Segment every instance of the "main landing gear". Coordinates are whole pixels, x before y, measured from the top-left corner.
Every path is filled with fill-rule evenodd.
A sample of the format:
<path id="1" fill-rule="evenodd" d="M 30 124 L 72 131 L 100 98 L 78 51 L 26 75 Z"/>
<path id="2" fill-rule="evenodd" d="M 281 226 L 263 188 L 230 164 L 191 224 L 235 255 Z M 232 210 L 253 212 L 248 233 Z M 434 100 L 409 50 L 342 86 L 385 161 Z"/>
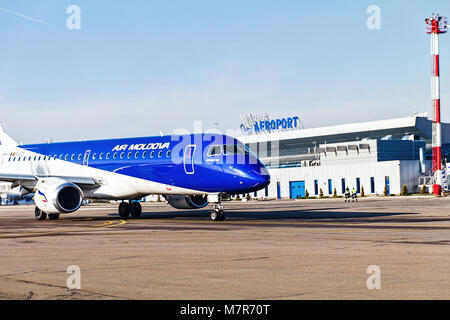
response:
<path id="1" fill-rule="evenodd" d="M 46 220 L 47 216 L 49 219 L 50 220 L 57 220 L 61 217 L 60 216 L 59 214 L 48 214 L 44 212 L 37 207 L 35 209 L 35 216 L 36 220 L 42 221 Z"/>
<path id="2" fill-rule="evenodd" d="M 136 202 L 126 203 L 128 202 L 122 202 L 119 206 L 118 210 L 119 214 L 122 219 L 126 219 L 130 216 L 134 218 L 138 218 L 141 216 L 142 212 L 142 207 L 140 203 Z"/>
<path id="3" fill-rule="evenodd" d="M 221 221 L 225 221 L 226 218 L 223 209 L 223 207 L 220 202 L 217 204 L 215 204 L 214 209 L 211 213 L 210 216 L 211 220 L 215 222 Z"/>

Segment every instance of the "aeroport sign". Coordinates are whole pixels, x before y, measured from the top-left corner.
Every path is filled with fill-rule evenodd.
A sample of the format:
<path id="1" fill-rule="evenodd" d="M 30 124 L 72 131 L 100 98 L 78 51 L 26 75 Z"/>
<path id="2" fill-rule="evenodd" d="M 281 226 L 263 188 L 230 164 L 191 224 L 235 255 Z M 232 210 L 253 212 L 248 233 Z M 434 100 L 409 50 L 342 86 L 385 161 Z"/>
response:
<path id="1" fill-rule="evenodd" d="M 242 120 L 241 128 L 242 132 L 246 134 L 253 134 L 266 133 L 280 131 L 287 131 L 300 129 L 300 118 L 297 116 L 293 117 L 289 117 L 277 119 L 271 119 L 267 114 L 261 115 L 254 115 L 248 114 L 246 115 L 241 115 L 241 122 Z"/>

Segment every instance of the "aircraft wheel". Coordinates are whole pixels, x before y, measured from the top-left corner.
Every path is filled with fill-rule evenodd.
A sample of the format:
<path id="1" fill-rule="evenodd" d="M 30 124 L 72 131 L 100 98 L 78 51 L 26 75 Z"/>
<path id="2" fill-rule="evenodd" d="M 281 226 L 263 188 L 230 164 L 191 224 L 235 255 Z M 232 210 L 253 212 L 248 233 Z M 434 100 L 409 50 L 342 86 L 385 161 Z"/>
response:
<path id="1" fill-rule="evenodd" d="M 119 205 L 119 214 L 122 219 L 124 219 L 128 218 L 131 212 L 131 205 L 125 202 L 124 202 Z"/>
<path id="2" fill-rule="evenodd" d="M 141 216 L 142 212 L 142 208 L 141 204 L 137 202 L 133 202 L 131 205 L 131 215 L 133 218 L 137 218 Z"/>
<path id="3" fill-rule="evenodd" d="M 215 222 L 218 221 L 219 221 L 219 216 L 218 212 L 214 211 L 212 211 L 210 215 L 211 220 Z"/>
<path id="4" fill-rule="evenodd" d="M 48 216 L 50 220 L 58 220 L 60 217 L 60 215 L 58 214 L 49 214 Z"/>
<path id="5" fill-rule="evenodd" d="M 36 220 L 42 221 L 46 219 L 47 218 L 47 214 L 39 209 L 39 208 L 36 207 L 35 210 L 35 216 Z"/>
<path id="6" fill-rule="evenodd" d="M 218 211 L 215 210 L 211 212 L 210 216 L 212 221 L 216 222 L 219 221 L 225 221 L 225 215 L 223 211 L 222 210 Z"/>

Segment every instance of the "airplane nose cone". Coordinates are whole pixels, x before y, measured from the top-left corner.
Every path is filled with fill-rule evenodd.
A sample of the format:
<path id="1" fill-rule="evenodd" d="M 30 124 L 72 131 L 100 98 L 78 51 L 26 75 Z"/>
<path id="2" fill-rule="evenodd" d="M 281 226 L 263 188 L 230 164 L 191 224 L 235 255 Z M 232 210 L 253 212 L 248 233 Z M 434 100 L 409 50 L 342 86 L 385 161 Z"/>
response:
<path id="1" fill-rule="evenodd" d="M 265 173 L 262 175 L 261 176 L 260 181 L 261 189 L 266 187 L 270 184 L 271 180 L 270 174 L 266 168 L 264 168 Z"/>
<path id="2" fill-rule="evenodd" d="M 271 178 L 269 173 L 267 169 L 262 165 L 256 170 L 253 170 L 252 175 L 251 174 L 253 182 L 254 180 L 254 185 L 255 189 L 259 190 L 263 189 L 269 185 L 271 181 Z"/>
<path id="3" fill-rule="evenodd" d="M 261 190 L 265 188 L 270 184 L 271 180 L 270 175 L 268 171 L 263 164 L 259 163 L 258 164 L 246 165 L 235 166 L 235 165 L 224 166 L 223 168 L 228 177 L 232 177 L 232 181 L 230 184 L 230 189 L 227 189 L 226 192 L 232 194 L 248 193 L 255 192 Z"/>

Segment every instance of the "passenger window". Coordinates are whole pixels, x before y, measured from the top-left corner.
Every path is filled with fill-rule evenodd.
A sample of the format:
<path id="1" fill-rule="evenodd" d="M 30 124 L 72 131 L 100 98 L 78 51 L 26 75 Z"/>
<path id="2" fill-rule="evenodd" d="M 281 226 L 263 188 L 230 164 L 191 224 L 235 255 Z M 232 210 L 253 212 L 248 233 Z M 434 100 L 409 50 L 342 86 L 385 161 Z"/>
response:
<path id="1" fill-rule="evenodd" d="M 96 160 L 97 155 L 96 154 L 95 152 L 92 157 L 92 160 Z"/>
<path id="2" fill-rule="evenodd" d="M 110 153 L 107 153 L 106 158 L 108 161 L 110 157 Z"/>
<path id="3" fill-rule="evenodd" d="M 70 155 L 66 154 L 64 159 L 67 161 L 69 156 Z"/>
<path id="4" fill-rule="evenodd" d="M 138 159 L 139 155 L 139 152 L 136 152 L 135 154 L 135 158 Z"/>
<path id="5" fill-rule="evenodd" d="M 81 161 L 82 157 L 82 154 L 79 154 L 78 157 L 78 161 Z"/>
<path id="6" fill-rule="evenodd" d="M 155 153 L 156 152 L 152 151 L 150 157 L 153 158 Z"/>
<path id="7" fill-rule="evenodd" d="M 161 150 L 158 154 L 158 158 L 161 158 L 162 156 L 162 152 Z"/>
<path id="8" fill-rule="evenodd" d="M 99 156 L 99 159 L 102 160 L 103 158 L 103 154 L 102 152 Z"/>
<path id="9" fill-rule="evenodd" d="M 61 160 L 63 157 L 62 153 L 59 158 Z M 36 159 L 35 158 L 35 160 L 36 160 Z"/>
<path id="10" fill-rule="evenodd" d="M 146 158 L 147 152 L 145 151 L 144 153 L 143 151 L 142 158 Z"/>
<path id="11" fill-rule="evenodd" d="M 113 155 L 113 159 L 116 159 L 117 157 L 117 153 L 114 153 Z"/>
<path id="12" fill-rule="evenodd" d="M 72 162 L 75 158 L 75 154 L 72 154 L 71 159 Z"/>
<path id="13" fill-rule="evenodd" d="M 125 154 L 123 151 L 120 156 L 120 159 L 123 159 Z"/>
<path id="14" fill-rule="evenodd" d="M 168 150 L 166 154 L 166 157 L 169 158 L 170 158 L 171 154 L 171 150 Z"/>
<path id="15" fill-rule="evenodd" d="M 128 159 L 132 159 L 131 158 L 132 153 L 130 151 L 127 156 Z"/>

